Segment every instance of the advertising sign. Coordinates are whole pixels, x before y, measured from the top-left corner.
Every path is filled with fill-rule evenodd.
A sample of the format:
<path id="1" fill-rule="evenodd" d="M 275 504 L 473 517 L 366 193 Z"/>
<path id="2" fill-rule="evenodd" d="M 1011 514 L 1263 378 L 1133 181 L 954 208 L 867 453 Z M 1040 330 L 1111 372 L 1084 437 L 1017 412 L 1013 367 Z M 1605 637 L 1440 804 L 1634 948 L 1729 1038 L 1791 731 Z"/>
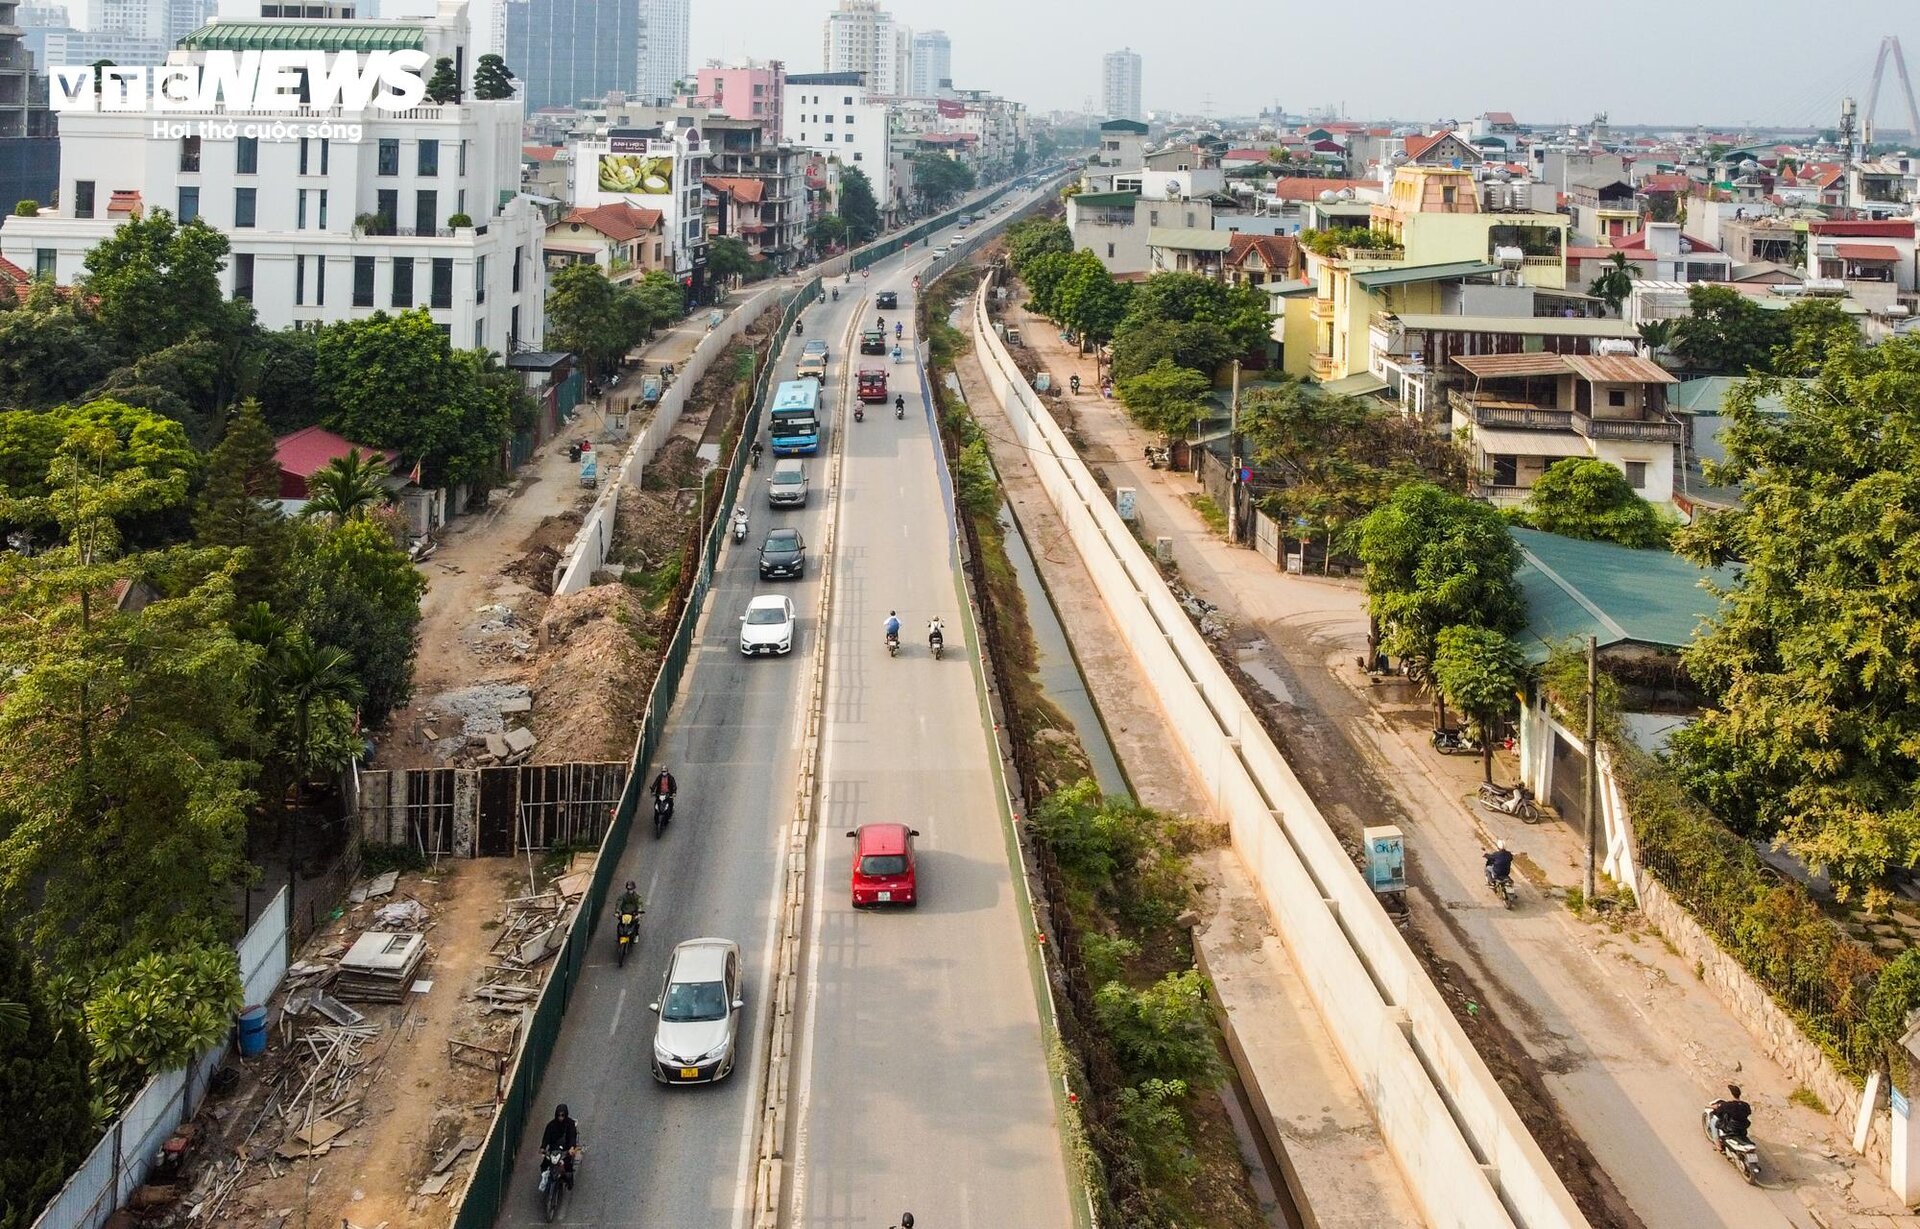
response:
<path id="1" fill-rule="evenodd" d="M 608 153 L 599 156 L 597 170 L 599 187 L 602 191 L 626 195 L 651 196 L 670 196 L 673 191 L 673 155 L 644 152 L 647 143 L 644 139 L 610 138 Z"/>

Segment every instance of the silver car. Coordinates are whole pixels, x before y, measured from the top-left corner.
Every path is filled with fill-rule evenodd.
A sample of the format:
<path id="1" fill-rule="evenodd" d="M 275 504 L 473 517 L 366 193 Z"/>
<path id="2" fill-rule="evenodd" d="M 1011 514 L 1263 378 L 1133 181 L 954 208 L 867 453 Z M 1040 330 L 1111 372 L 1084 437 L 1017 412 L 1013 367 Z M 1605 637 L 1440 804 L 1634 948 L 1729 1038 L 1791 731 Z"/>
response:
<path id="1" fill-rule="evenodd" d="M 667 1084 L 712 1083 L 724 1079 L 734 1069 L 739 1019 L 744 1003 L 740 951 L 736 943 L 722 938 L 700 938 L 683 942 L 674 949 L 659 999 L 649 1006 L 658 1016 L 651 1063 L 653 1078 Z"/>

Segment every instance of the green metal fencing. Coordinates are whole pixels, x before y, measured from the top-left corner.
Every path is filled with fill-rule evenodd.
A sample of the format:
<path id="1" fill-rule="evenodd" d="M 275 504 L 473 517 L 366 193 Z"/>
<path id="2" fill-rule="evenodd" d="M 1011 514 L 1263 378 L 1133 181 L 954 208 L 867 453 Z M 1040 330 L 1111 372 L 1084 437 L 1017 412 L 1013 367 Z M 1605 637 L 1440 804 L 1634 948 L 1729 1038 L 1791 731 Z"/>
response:
<path id="1" fill-rule="evenodd" d="M 955 222 L 962 213 L 975 213 L 986 208 L 1012 190 L 1010 185 L 1002 185 L 989 195 L 919 223 L 909 229 L 854 251 L 849 258 L 849 268 L 854 271 L 862 270 L 894 254 Z"/>
<path id="2" fill-rule="evenodd" d="M 752 401 L 727 469 L 721 496 L 700 545 L 700 559 L 678 623 L 664 651 L 660 669 L 650 693 L 627 782 L 600 847 L 595 869 L 568 935 L 527 1024 L 525 1037 L 493 1124 L 476 1161 L 473 1177 L 454 1219 L 454 1229 L 490 1229 L 510 1192 L 518 1145 L 558 1037 L 572 990 L 584 967 L 601 908 L 610 893 L 652 763 L 692 651 L 694 636 L 727 528 L 726 511 L 740 494 L 750 445 L 757 437 L 776 356 L 802 308 L 823 295 L 818 278 L 803 285 L 784 305 L 780 324 L 757 359 Z"/>

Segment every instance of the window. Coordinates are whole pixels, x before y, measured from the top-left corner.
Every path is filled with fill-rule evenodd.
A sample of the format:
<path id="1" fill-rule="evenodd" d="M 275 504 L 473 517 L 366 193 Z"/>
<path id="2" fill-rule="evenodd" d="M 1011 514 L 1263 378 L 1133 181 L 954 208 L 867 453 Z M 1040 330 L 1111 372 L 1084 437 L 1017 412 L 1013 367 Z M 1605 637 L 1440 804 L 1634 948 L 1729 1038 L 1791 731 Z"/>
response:
<path id="1" fill-rule="evenodd" d="M 410 257 L 400 257 L 393 260 L 391 305 L 397 308 L 411 308 L 414 304 L 414 259 Z"/>
<path id="2" fill-rule="evenodd" d="M 78 218 L 89 219 L 94 217 L 95 201 L 95 181 L 79 180 L 74 183 L 74 216 Z"/>
<path id="3" fill-rule="evenodd" d="M 325 256 L 317 255 L 314 258 L 316 292 L 315 297 L 315 305 L 324 307 L 325 299 L 325 271 L 327 263 Z"/>
<path id="4" fill-rule="evenodd" d="M 1647 477 L 1648 463 L 1644 461 L 1625 461 L 1624 466 L 1625 474 L 1631 486 L 1638 490 L 1644 490 L 1647 485 Z"/>
<path id="5" fill-rule="evenodd" d="M 48 248 L 40 248 L 35 250 L 35 278 L 43 280 L 54 280 L 57 275 L 57 250 Z"/>
<path id="6" fill-rule="evenodd" d="M 381 176 L 394 176 L 398 174 L 399 158 L 399 143 L 397 138 L 383 138 L 378 141 L 377 160 L 377 174 Z"/>
<path id="7" fill-rule="evenodd" d="M 513 347 L 519 341 L 519 307 L 515 306 L 510 310 L 509 348 Z"/>
<path id="8" fill-rule="evenodd" d="M 307 225 L 307 205 L 308 191 L 300 188 L 296 193 L 296 229 L 305 229 Z"/>
<path id="9" fill-rule="evenodd" d="M 833 124 L 835 121 L 835 117 L 829 113 L 825 118 L 824 122 L 828 124 Z"/>
<path id="10" fill-rule="evenodd" d="M 178 189 L 178 206 L 176 212 L 176 220 L 183 225 L 199 216 L 199 188 L 184 186 Z"/>
<path id="11" fill-rule="evenodd" d="M 439 141 L 435 139 L 421 139 L 418 144 L 417 173 L 422 176 L 437 176 L 439 172 Z"/>
<path id="12" fill-rule="evenodd" d="M 429 236 L 435 233 L 437 226 L 437 192 L 432 190 L 417 191 L 415 229 L 418 235 Z"/>
<path id="13" fill-rule="evenodd" d="M 1517 486 L 1517 456 L 1508 454 L 1491 456 L 1493 485 L 1511 487 Z"/>
<path id="14" fill-rule="evenodd" d="M 1610 388 L 1607 392 L 1607 403 L 1610 407 L 1623 408 L 1628 405 L 1626 389 Z"/>
<path id="15" fill-rule="evenodd" d="M 237 139 L 236 152 L 236 174 L 256 174 L 258 170 L 258 141 L 256 137 L 243 136 Z"/>
<path id="16" fill-rule="evenodd" d="M 303 175 L 309 174 L 309 154 L 310 138 L 301 137 L 299 141 L 298 164 L 298 174 Z"/>
<path id="17" fill-rule="evenodd" d="M 845 124 L 851 125 L 855 123 L 855 116 L 849 113 L 845 118 Z"/>
<path id="18" fill-rule="evenodd" d="M 305 283 L 306 261 L 305 255 L 296 255 L 295 300 L 295 306 L 303 305 L 305 301 Z"/>
<path id="19" fill-rule="evenodd" d="M 200 171 L 201 147 L 201 138 L 194 136 L 182 138 L 178 170 L 182 172 L 196 172 Z"/>
<path id="20" fill-rule="evenodd" d="M 457 175 L 464 177 L 467 173 L 467 158 L 468 142 L 463 139 L 458 142 L 457 151 Z"/>
<path id="21" fill-rule="evenodd" d="M 843 96 L 843 105 L 853 105 L 853 96 Z"/>
<path id="22" fill-rule="evenodd" d="M 473 349 L 484 349 L 484 331 L 485 323 L 484 318 L 477 318 L 475 321 Z"/>
<path id="23" fill-rule="evenodd" d="M 859 151 L 854 152 L 854 161 L 858 162 L 863 160 L 863 154 Z"/>
<path id="24" fill-rule="evenodd" d="M 327 189 L 319 189 L 318 196 L 317 227 L 322 230 L 328 229 L 328 203 L 329 193 Z"/>
<path id="25" fill-rule="evenodd" d="M 324 175 L 328 174 L 329 168 L 330 142 L 329 138 L 321 138 L 319 142 L 319 174 Z"/>
<path id="26" fill-rule="evenodd" d="M 1110 259 L 1114 258 L 1116 254 L 1115 247 L 1117 246 L 1113 243 L 1109 242 L 1106 246 L 1107 250 L 1106 256 Z"/>
<path id="27" fill-rule="evenodd" d="M 234 257 L 234 283 L 233 296 L 235 300 L 251 302 L 254 296 L 254 255 L 250 253 L 237 253 Z"/>
<path id="28" fill-rule="evenodd" d="M 437 309 L 443 309 L 452 307 L 453 263 L 452 258 L 432 258 L 431 277 L 431 292 L 430 307 Z"/>
<path id="29" fill-rule="evenodd" d="M 511 276 L 511 291 L 517 294 L 521 288 L 521 269 L 524 247 L 516 247 L 514 257 Z"/>
<path id="30" fill-rule="evenodd" d="M 251 187 L 235 188 L 234 228 L 253 228 L 256 224 L 256 189 Z"/>
<path id="31" fill-rule="evenodd" d="M 475 268 L 475 305 L 482 304 L 486 301 L 487 281 L 487 259 L 485 255 L 477 257 Z"/>
<path id="32" fill-rule="evenodd" d="M 375 290 L 375 259 L 370 256 L 354 256 L 354 276 L 352 298 L 352 305 L 356 307 L 370 307 L 374 306 Z"/>
<path id="33" fill-rule="evenodd" d="M 1159 225 L 1159 210 L 1149 210 L 1149 226 L 1155 226 Z"/>
<path id="34" fill-rule="evenodd" d="M 376 195 L 376 212 L 382 232 L 389 233 L 395 228 L 398 214 L 397 197 L 397 190 L 377 190 Z"/>

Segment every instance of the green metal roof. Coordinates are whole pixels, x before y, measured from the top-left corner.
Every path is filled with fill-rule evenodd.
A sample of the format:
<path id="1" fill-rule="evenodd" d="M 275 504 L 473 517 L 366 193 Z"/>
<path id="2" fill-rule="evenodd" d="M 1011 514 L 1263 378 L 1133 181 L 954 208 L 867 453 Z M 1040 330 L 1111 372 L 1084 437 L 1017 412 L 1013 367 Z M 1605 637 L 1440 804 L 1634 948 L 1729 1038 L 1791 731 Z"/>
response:
<path id="1" fill-rule="evenodd" d="M 1333 396 L 1363 396 L 1384 391 L 1387 387 L 1386 381 L 1370 372 L 1364 372 L 1320 384 L 1319 388 L 1322 393 Z"/>
<path id="2" fill-rule="evenodd" d="M 1581 336 L 1603 338 L 1639 339 L 1637 329 L 1626 320 L 1594 317 L 1519 317 L 1408 313 L 1394 313 L 1405 329 L 1555 336 Z"/>
<path id="3" fill-rule="evenodd" d="M 1415 266 L 1386 267 L 1353 274 L 1351 279 L 1363 289 L 1370 292 L 1386 287 L 1442 280 L 1458 277 L 1491 275 L 1500 272 L 1500 267 L 1483 261 L 1463 261 Z"/>
<path id="4" fill-rule="evenodd" d="M 1126 192 L 1086 193 L 1082 192 L 1069 199 L 1076 201 L 1082 205 L 1124 207 L 1132 207 L 1138 199 L 1138 193 Z"/>
<path id="5" fill-rule="evenodd" d="M 1676 649 L 1692 642 L 1701 623 L 1715 611 L 1718 599 L 1702 584 L 1707 581 L 1729 588 L 1738 574 L 1734 567 L 1702 568 L 1670 552 L 1657 549 L 1640 550 L 1513 527 L 1510 531 L 1523 556 L 1516 577 L 1527 603 L 1527 623 L 1521 642 L 1530 661 L 1544 661 L 1550 649 L 1592 634 L 1601 646 L 1630 643 Z"/>
<path id="6" fill-rule="evenodd" d="M 179 42 L 178 47 L 189 50 L 365 52 L 424 49 L 423 25 L 391 21 L 371 22 L 282 20 L 217 20 L 194 31 Z"/>
<path id="7" fill-rule="evenodd" d="M 1723 415 L 1726 400 L 1744 381 L 1742 377 L 1710 376 L 1683 381 L 1669 391 L 1670 408 L 1679 413 L 1702 415 Z M 1759 396 L 1756 400 L 1756 408 L 1767 413 L 1784 414 L 1787 408 L 1783 399 L 1777 394 Z M 1811 380 L 1799 381 L 1810 384 Z"/>

